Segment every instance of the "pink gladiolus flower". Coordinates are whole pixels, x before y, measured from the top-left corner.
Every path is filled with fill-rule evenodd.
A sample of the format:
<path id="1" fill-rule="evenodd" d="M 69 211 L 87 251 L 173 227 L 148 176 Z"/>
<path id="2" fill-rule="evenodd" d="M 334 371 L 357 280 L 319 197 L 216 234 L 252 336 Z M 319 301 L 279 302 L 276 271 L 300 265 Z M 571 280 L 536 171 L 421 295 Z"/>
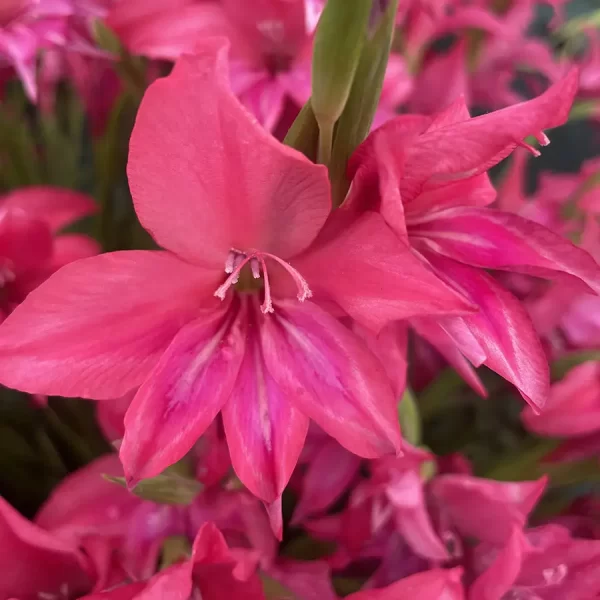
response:
<path id="1" fill-rule="evenodd" d="M 27 294 L 60 267 L 75 260 L 97 254 L 99 249 L 96 243 L 86 236 L 75 234 L 59 235 L 62 228 L 96 211 L 96 205 L 92 199 L 73 191 L 47 187 L 32 187 L 17 190 L 0 198 L 0 286 L 3 290 L 0 312 L 5 316 L 24 299 Z"/>
<path id="2" fill-rule="evenodd" d="M 209 36 L 222 35 L 230 41 L 230 77 L 231 87 L 241 101 L 267 130 L 273 131 L 289 109 L 293 116 L 310 97 L 312 40 L 314 30 L 324 3 L 317 0 L 260 0 L 250 3 L 233 0 L 128 0 L 115 3 L 106 22 L 117 34 L 130 52 L 156 59 L 175 60 L 185 53 L 193 52 L 198 41 Z M 401 57 L 392 54 L 381 99 L 381 109 L 376 117 L 376 124 L 381 124 L 392 116 L 395 109 L 410 91 L 411 81 Z"/>
<path id="3" fill-rule="evenodd" d="M 542 130 L 565 122 L 577 86 L 578 74 L 574 69 L 568 77 L 536 99 L 472 119 L 463 101 L 458 101 L 434 117 L 405 116 L 396 118 L 373 133 L 357 152 L 350 165 L 355 185 L 347 207 L 348 212 L 377 208 L 399 237 L 411 244 L 414 252 L 442 278 L 480 308 L 478 313 L 462 317 L 425 318 L 411 319 L 411 324 L 418 333 L 432 343 L 476 390 L 482 387 L 465 358 L 477 366 L 484 364 L 517 386 L 525 399 L 535 407 L 543 407 L 549 388 L 547 363 L 539 340 L 527 314 L 515 297 L 497 283 L 484 269 L 495 269 L 521 272 L 586 284 L 589 291 L 600 290 L 600 270 L 591 256 L 560 236 L 535 223 L 514 215 L 486 208 L 496 197 L 485 170 L 504 158 L 529 135 L 536 135 L 543 145 L 549 142 Z"/>
<path id="4" fill-rule="evenodd" d="M 500 600 L 511 597 L 536 598 L 543 600 L 588 600 L 597 597 L 600 592 L 600 541 L 572 538 L 567 530 L 557 525 L 547 525 L 523 532 L 516 527 L 506 545 L 498 551 L 485 544 L 477 548 L 475 557 L 477 563 L 490 566 L 475 581 L 470 590 L 469 600 Z"/>
<path id="5" fill-rule="evenodd" d="M 273 139 L 249 115 L 228 89 L 225 50 L 221 41 L 209 40 L 195 56 L 182 57 L 171 76 L 154 83 L 145 96 L 131 141 L 128 173 L 137 215 L 165 251 L 115 252 L 68 265 L 37 290 L 4 322 L 0 344 L 0 380 L 10 386 L 54 394 L 110 400 L 141 385 L 125 417 L 125 434 L 120 453 L 130 483 L 155 475 L 184 456 L 220 411 L 234 468 L 242 482 L 263 501 L 272 503 L 281 495 L 301 451 L 310 418 L 352 452 L 369 458 L 400 449 L 395 396 L 379 361 L 337 317 L 342 310 L 362 325 L 377 330 L 389 322 L 417 315 L 469 312 L 472 306 L 440 281 L 389 230 L 380 216 L 370 211 L 349 223 L 339 211 L 332 214 L 326 169 Z"/>
<path id="6" fill-rule="evenodd" d="M 81 600 L 127 600 L 137 598 L 144 598 L 149 600 L 201 598 L 205 600 L 223 600 L 223 598 L 242 598 L 250 600 L 266 600 L 260 580 L 254 572 L 255 562 L 252 552 L 230 551 L 223 536 L 213 523 L 207 523 L 199 531 L 195 539 L 190 559 L 176 564 L 161 571 L 145 583 L 136 583 L 115 588 L 102 593 L 85 596 Z"/>
<path id="7" fill-rule="evenodd" d="M 15 69 L 22 81 L 26 91 L 31 100 L 36 101 L 38 93 L 36 78 L 36 60 L 38 51 L 45 48 L 68 47 L 76 51 L 96 53 L 91 44 L 82 41 L 78 31 L 81 21 L 87 24 L 88 18 L 102 14 L 100 2 L 95 0 L 3 0 L 0 10 L 0 68 L 4 65 L 11 65 Z"/>

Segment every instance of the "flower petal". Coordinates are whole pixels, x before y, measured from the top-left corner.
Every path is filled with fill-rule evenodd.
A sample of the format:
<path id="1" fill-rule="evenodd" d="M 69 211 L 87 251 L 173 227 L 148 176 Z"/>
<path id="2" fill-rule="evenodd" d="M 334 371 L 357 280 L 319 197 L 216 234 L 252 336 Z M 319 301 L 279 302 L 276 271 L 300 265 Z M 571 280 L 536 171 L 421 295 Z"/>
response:
<path id="1" fill-rule="evenodd" d="M 431 491 L 441 509 L 456 528 L 465 536 L 496 544 L 505 544 L 510 537 L 514 526 L 522 527 L 530 513 L 540 498 L 547 484 L 547 477 L 543 477 L 536 481 L 504 482 L 473 477 L 469 475 L 442 475 L 431 481 Z"/>
<path id="2" fill-rule="evenodd" d="M 302 523 L 307 517 L 323 513 L 339 498 L 346 492 L 359 471 L 361 463 L 360 458 L 344 449 L 334 439 L 328 439 L 322 446 L 312 459 L 304 477 L 302 489 L 293 515 L 292 524 Z"/>
<path id="3" fill-rule="evenodd" d="M 569 281 L 573 278 L 581 280 L 593 291 L 600 292 L 600 268 L 586 251 L 572 244 L 569 240 L 539 224 L 514 214 L 491 209 L 465 208 L 456 208 L 434 213 L 411 225 L 410 235 L 419 237 L 422 242 L 437 252 L 461 262 L 484 268 L 517 271 L 542 277 L 567 276 Z"/>
<path id="4" fill-rule="evenodd" d="M 133 482 L 160 474 L 167 467 L 173 464 L 185 455 L 211 423 L 231 394 L 234 387 L 244 352 L 245 322 L 236 318 L 235 306 L 226 310 L 214 311 L 186 325 L 176 336 L 135 396 L 125 416 L 125 434 L 120 450 L 120 455 L 128 481 Z"/>
<path id="5" fill-rule="evenodd" d="M 434 569 L 406 577 L 382 589 L 360 591 L 349 596 L 347 600 L 396 600 L 400 598 L 424 600 L 465 600 L 464 588 L 461 582 L 462 568 L 449 569 Z"/>
<path id="6" fill-rule="evenodd" d="M 401 441 L 396 409 L 396 401 L 382 365 L 355 335 L 327 313 L 311 302 L 300 303 L 292 301 L 277 303 L 274 314 L 264 321 L 262 328 L 262 349 L 266 367 L 277 384 L 296 406 L 347 449 L 363 457 L 371 458 L 399 450 Z"/>
<path id="7" fill-rule="evenodd" d="M 567 119 L 578 85 L 579 71 L 575 68 L 538 98 L 511 106 L 507 108 L 430 131 L 419 137 L 406 151 L 406 161 L 402 187 L 413 192 L 427 185 L 433 185 L 457 179 L 470 177 L 484 172 L 510 154 L 527 136 L 540 134 L 544 130 L 563 124 Z"/>
<path id="8" fill-rule="evenodd" d="M 84 217 L 94 214 L 99 209 L 91 197 L 69 189 L 54 188 L 49 186 L 33 186 L 18 189 L 5 196 L 1 201 L 2 207 L 8 210 L 17 209 L 22 211 L 32 218 L 45 222 L 54 233 L 62 228 Z"/>
<path id="9" fill-rule="evenodd" d="M 295 407 L 288 390 L 277 385 L 262 355 L 257 329 L 260 327 L 258 319 L 270 320 L 270 316 L 263 317 L 258 310 L 251 306 L 249 312 L 248 334 L 244 358 L 240 368 L 234 391 L 222 411 L 224 425 L 233 466 L 237 475 L 250 491 L 267 503 L 272 503 L 282 494 L 300 455 L 308 429 L 309 419 Z"/>
<path id="10" fill-rule="evenodd" d="M 119 397 L 142 383 L 179 329 L 198 314 L 199 307 L 210 298 L 220 276 L 186 264 L 167 253 L 146 251 L 130 251 L 106 254 L 77 261 L 64 267 L 33 292 L 4 322 L 0 331 L 0 380 L 4 385 L 32 393 L 106 399 Z"/>
<path id="11" fill-rule="evenodd" d="M 529 404 L 540 409 L 547 400 L 549 389 L 549 371 L 546 357 L 530 318 L 521 304 L 514 296 L 504 289 L 488 275 L 475 269 L 431 253 L 426 255 L 440 275 L 453 282 L 462 293 L 481 309 L 478 313 L 460 317 L 468 327 L 486 356 L 484 364 L 515 385 Z"/>
<path id="12" fill-rule="evenodd" d="M 257 249 L 286 258 L 304 249 L 313 241 L 330 211 L 330 194 L 326 168 L 312 163 L 298 152 L 278 142 L 257 124 L 233 95 L 228 84 L 226 47 L 221 39 L 210 39 L 202 43 L 194 56 L 186 55 L 179 60 L 172 74 L 153 83 L 145 94 L 131 139 L 128 175 L 136 210 L 141 222 L 152 234 L 160 245 L 193 262 L 222 268 L 231 248 L 243 250 Z"/>
<path id="13" fill-rule="evenodd" d="M 389 322 L 424 315 L 467 313 L 474 309 L 462 296 L 452 290 L 434 275 L 412 252 L 408 246 L 396 237 L 378 214 L 368 211 L 351 225 L 343 228 L 334 235 L 329 232 L 338 229 L 336 218 L 332 219 L 315 245 L 303 255 L 293 260 L 292 264 L 306 279 L 316 298 L 322 296 L 331 298 L 359 323 L 375 331 L 379 330 Z"/>
<path id="14" fill-rule="evenodd" d="M 66 585 L 70 593 L 77 595 L 88 591 L 92 585 L 83 556 L 78 550 L 76 545 L 62 540 L 58 537 L 45 531 L 27 520 L 0 497 L 0 561 L 3 566 L 3 573 L 0 579 L 0 598 L 38 598 L 45 593 L 58 596 Z"/>

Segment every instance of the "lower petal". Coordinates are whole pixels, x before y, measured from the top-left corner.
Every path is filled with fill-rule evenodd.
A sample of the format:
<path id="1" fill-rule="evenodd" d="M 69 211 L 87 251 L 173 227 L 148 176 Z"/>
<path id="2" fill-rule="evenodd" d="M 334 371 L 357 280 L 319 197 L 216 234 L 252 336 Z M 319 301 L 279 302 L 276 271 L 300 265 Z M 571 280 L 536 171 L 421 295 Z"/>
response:
<path id="1" fill-rule="evenodd" d="M 401 440 L 396 409 L 397 402 L 382 365 L 359 338 L 339 322 L 312 302 L 277 303 L 274 315 L 264 321 L 262 329 L 262 349 L 266 367 L 282 392 L 303 412 L 347 449 L 363 457 L 372 458 L 400 450 Z"/>
<path id="2" fill-rule="evenodd" d="M 257 334 L 257 321 L 250 321 L 246 350 L 233 393 L 223 409 L 223 421 L 233 466 L 237 475 L 251 492 L 266 502 L 272 503 L 281 495 L 296 464 L 307 434 L 309 420 L 294 405 L 288 391 L 278 386 L 269 370 L 269 365 L 265 363 Z M 250 319 L 256 317 L 250 308 Z"/>
<path id="3" fill-rule="evenodd" d="M 152 372 L 136 394 L 125 416 L 125 434 L 120 450 L 120 455 L 127 479 L 132 482 L 157 475 L 185 455 L 211 423 L 231 394 L 234 387 L 244 352 L 245 323 L 235 314 L 236 307 L 231 306 L 224 311 L 215 312 L 188 324 L 176 336 Z"/>

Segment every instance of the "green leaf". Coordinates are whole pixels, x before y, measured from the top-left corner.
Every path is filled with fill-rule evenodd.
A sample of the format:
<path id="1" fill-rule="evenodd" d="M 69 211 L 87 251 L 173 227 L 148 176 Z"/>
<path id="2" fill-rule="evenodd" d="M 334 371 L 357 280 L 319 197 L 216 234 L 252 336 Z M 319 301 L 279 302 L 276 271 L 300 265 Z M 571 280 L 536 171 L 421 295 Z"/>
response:
<path id="1" fill-rule="evenodd" d="M 198 481 L 170 473 L 165 472 L 153 478 L 143 480 L 134 487 L 131 492 L 140 498 L 162 504 L 181 505 L 190 505 L 201 490 L 202 486 Z M 128 487 L 124 477 L 117 477 L 104 474 L 105 479 L 122 486 L 126 488 Z"/>
<path id="2" fill-rule="evenodd" d="M 391 0 L 375 28 L 373 34 L 364 45 L 348 99 L 337 125 L 333 145 L 330 167 L 330 175 L 332 183 L 334 205 L 341 205 L 349 189 L 349 182 L 346 175 L 348 161 L 355 149 L 368 135 L 378 106 L 391 48 L 398 5 L 398 0 Z"/>
<path id="3" fill-rule="evenodd" d="M 279 582 L 263 573 L 261 573 L 260 578 L 263 584 L 263 590 L 267 599 L 268 600 L 300 600 L 300 598 Z"/>
<path id="4" fill-rule="evenodd" d="M 420 416 L 418 406 L 411 391 L 407 387 L 398 407 L 398 412 L 400 424 L 403 436 L 409 443 L 415 446 L 419 445 L 422 433 Z"/>

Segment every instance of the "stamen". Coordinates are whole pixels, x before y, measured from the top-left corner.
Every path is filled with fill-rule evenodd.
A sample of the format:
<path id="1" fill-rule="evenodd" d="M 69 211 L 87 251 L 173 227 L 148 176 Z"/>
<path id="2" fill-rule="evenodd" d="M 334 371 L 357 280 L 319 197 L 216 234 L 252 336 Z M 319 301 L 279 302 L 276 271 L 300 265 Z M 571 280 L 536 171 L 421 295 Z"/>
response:
<path id="1" fill-rule="evenodd" d="M 252 256 L 237 255 L 241 260 L 235 262 L 238 262 L 229 276 L 222 285 L 218 287 L 214 294 L 214 295 L 224 301 L 226 293 L 231 286 L 238 282 L 241 271 L 246 264 L 254 257 Z"/>
<path id="2" fill-rule="evenodd" d="M 535 136 L 541 146 L 547 146 L 550 144 L 550 140 L 546 134 L 542 131 L 535 135 Z"/>
<path id="3" fill-rule="evenodd" d="M 259 279 L 260 275 L 259 260 L 261 265 L 263 269 L 263 273 L 266 274 L 266 269 L 263 261 L 259 258 L 253 257 L 250 261 L 250 265 L 252 273 L 254 279 Z"/>
<path id="4" fill-rule="evenodd" d="M 308 298 L 312 297 L 312 293 L 306 281 L 297 270 L 293 268 L 290 264 L 274 255 L 266 253 L 262 253 L 262 255 L 271 258 L 285 268 L 294 280 L 298 289 L 298 300 L 302 302 Z"/>
<path id="5" fill-rule="evenodd" d="M 530 152 L 533 156 L 538 157 L 541 155 L 540 151 L 532 146 L 523 141 L 516 141 L 517 145 L 524 148 Z"/>
<path id="6" fill-rule="evenodd" d="M 263 258 L 259 257 L 260 264 L 262 268 L 263 273 L 264 287 L 264 300 L 261 306 L 261 311 L 265 314 L 274 312 L 271 295 L 270 288 L 270 284 L 267 270 L 266 265 Z"/>
<path id="7" fill-rule="evenodd" d="M 264 285 L 264 301 L 260 308 L 264 314 L 274 312 L 270 283 L 265 258 L 270 258 L 282 266 L 292 278 L 296 284 L 298 290 L 297 299 L 302 302 L 308 298 L 312 297 L 312 293 L 306 281 L 295 268 L 285 261 L 275 255 L 257 251 L 252 251 L 247 254 L 232 248 L 227 257 L 225 265 L 225 272 L 229 274 L 226 280 L 217 289 L 213 294 L 224 301 L 227 292 L 231 286 L 236 284 L 245 265 L 249 263 L 254 280 L 263 277 Z"/>

